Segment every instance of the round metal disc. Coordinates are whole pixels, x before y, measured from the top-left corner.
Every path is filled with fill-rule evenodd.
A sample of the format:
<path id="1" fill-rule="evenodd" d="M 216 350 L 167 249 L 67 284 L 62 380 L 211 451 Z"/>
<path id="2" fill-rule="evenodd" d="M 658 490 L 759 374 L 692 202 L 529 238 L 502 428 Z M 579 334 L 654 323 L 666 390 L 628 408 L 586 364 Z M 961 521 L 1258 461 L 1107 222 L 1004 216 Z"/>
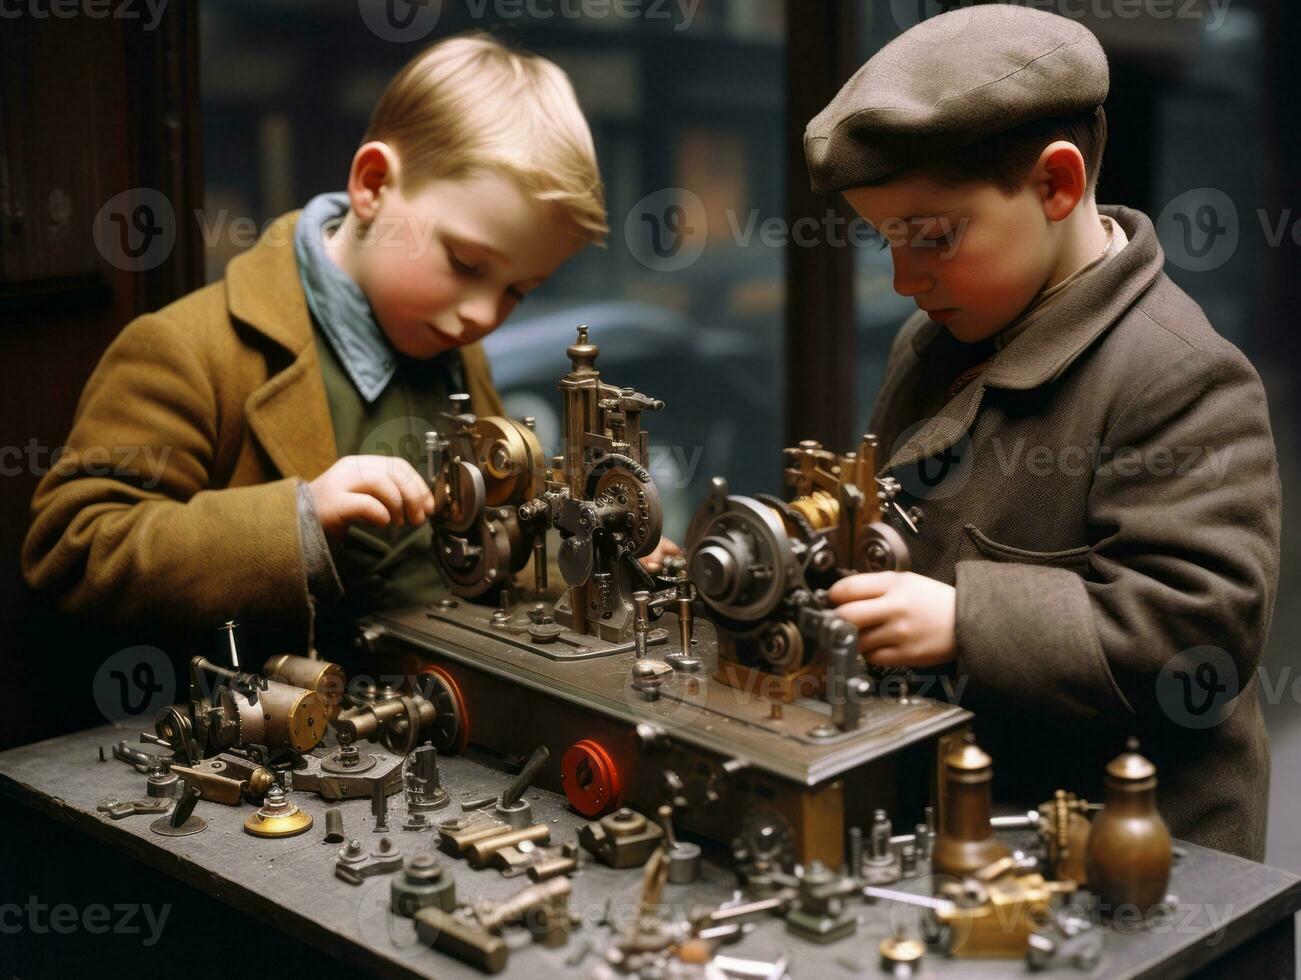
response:
<path id="1" fill-rule="evenodd" d="M 740 623 L 753 622 L 767 617 L 777 606 L 790 584 L 790 573 L 795 563 L 789 540 L 779 516 L 769 507 L 750 497 L 729 494 L 722 510 L 703 519 L 693 520 L 687 544 L 688 569 L 693 566 L 701 549 L 728 542 L 729 535 L 738 535 L 746 542 L 750 555 L 750 568 L 761 567 L 772 570 L 760 589 L 746 597 L 725 601 L 713 599 L 702 590 L 701 598 L 719 615 Z"/>
<path id="2" fill-rule="evenodd" d="M 650 554 L 660 542 L 663 522 L 663 510 L 658 490 L 648 472 L 634 461 L 626 457 L 613 454 L 605 457 L 596 464 L 589 475 L 586 488 L 589 499 L 600 506 L 604 503 L 627 508 L 632 520 L 627 526 L 613 529 L 606 527 L 606 532 L 614 536 L 623 549 L 636 558 Z"/>
<path id="3" fill-rule="evenodd" d="M 858 554 L 854 556 L 856 571 L 867 572 L 890 571 L 910 571 L 910 553 L 906 542 L 894 528 L 884 522 L 872 522 L 866 529 L 858 548 Z"/>
<path id="4" fill-rule="evenodd" d="M 436 495 L 436 527 L 457 532 L 467 531 L 480 516 L 486 503 L 486 491 L 483 475 L 477 467 L 463 461 L 452 462 L 449 480 L 457 480 L 460 504 L 456 506 L 450 487 L 443 487 L 442 492 Z"/>

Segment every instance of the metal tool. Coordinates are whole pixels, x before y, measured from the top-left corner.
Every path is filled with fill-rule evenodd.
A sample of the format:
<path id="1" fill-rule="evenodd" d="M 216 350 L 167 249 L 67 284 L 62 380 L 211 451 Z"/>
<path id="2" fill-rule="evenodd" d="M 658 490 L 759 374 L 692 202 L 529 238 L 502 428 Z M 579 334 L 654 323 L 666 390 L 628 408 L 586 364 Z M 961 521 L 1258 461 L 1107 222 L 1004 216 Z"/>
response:
<path id="1" fill-rule="evenodd" d="M 402 866 L 403 857 L 400 849 L 396 848 L 388 837 L 381 837 L 374 849 L 368 851 L 357 838 L 351 839 L 345 847 L 339 851 L 335 866 L 335 875 L 350 884 L 359 885 L 364 878 L 396 871 Z"/>
<path id="2" fill-rule="evenodd" d="M 111 819 L 116 820 L 126 817 L 139 814 L 158 814 L 167 812 L 171 806 L 173 800 L 169 797 L 164 799 L 156 799 L 120 800 L 116 798 L 106 798 L 99 801 L 96 808 L 98 812 L 106 813 Z"/>
<path id="3" fill-rule="evenodd" d="M 1029 970 L 1036 971 L 1067 965 L 1080 970 L 1093 971 L 1101 961 L 1104 937 L 1088 918 L 1068 910 L 1056 911 L 1046 927 L 1030 934 L 1027 941 L 1026 960 Z"/>
<path id="4" fill-rule="evenodd" d="M 381 781 L 373 783 L 372 792 L 372 815 L 374 819 L 373 831 L 380 833 L 387 833 L 389 829 L 387 821 L 387 797 L 385 784 Z"/>
<path id="5" fill-rule="evenodd" d="M 198 789 L 188 785 L 169 816 L 161 817 L 150 824 L 151 831 L 161 836 L 174 837 L 188 836 L 207 830 L 207 822 L 200 816 L 193 812 L 200 797 Z"/>
<path id="6" fill-rule="evenodd" d="M 156 798 L 174 799 L 180 794 L 183 785 L 179 776 L 170 770 L 170 766 L 167 760 L 159 759 L 149 769 L 146 787 L 146 793 L 149 797 Z"/>
<path id="7" fill-rule="evenodd" d="M 323 760 L 314 756 L 305 757 L 300 767 L 292 771 L 292 782 L 294 791 L 315 792 L 328 801 L 373 797 L 376 786 L 382 786 L 387 797 L 403 792 L 405 776 L 403 757 L 377 753 L 361 754 L 365 761 L 354 770 L 340 760 L 340 752 L 330 758 Z M 335 765 L 331 769 L 331 758 Z"/>
<path id="8" fill-rule="evenodd" d="M 325 815 L 325 834 L 322 842 L 329 843 L 341 843 L 344 839 L 344 828 L 342 812 L 339 808 L 333 807 L 326 810 Z"/>
<path id="9" fill-rule="evenodd" d="M 455 883 L 450 874 L 433 854 L 419 854 L 408 859 L 399 875 L 395 876 L 390 885 L 390 907 L 393 913 L 411 919 L 419 909 L 438 908 L 445 912 L 453 912 L 457 905 Z"/>
<path id="10" fill-rule="evenodd" d="M 608 866 L 617 868 L 642 866 L 658 848 L 663 837 L 663 828 L 627 807 L 621 809 L 597 821 L 583 825 L 579 831 L 579 840 L 583 847 Z"/>
<path id="11" fill-rule="evenodd" d="M 415 749 L 407 759 L 404 771 L 405 779 L 405 797 L 408 811 L 422 814 L 439 810 L 447 806 L 451 797 L 441 785 L 437 761 L 437 752 L 431 741 Z"/>
<path id="12" fill-rule="evenodd" d="M 786 914 L 786 927 L 788 931 L 812 942 L 827 943 L 846 937 L 856 931 L 857 919 L 847 908 L 846 899 L 860 888 L 856 879 L 843 876 L 828 868 L 819 861 L 814 861 L 797 876 L 796 894 Z"/>
<path id="13" fill-rule="evenodd" d="M 490 974 L 498 973 L 505 969 L 510 951 L 501 937 L 481 928 L 474 922 L 441 909 L 429 907 L 417 910 L 413 917 L 418 938 L 435 949 Z"/>
<path id="14" fill-rule="evenodd" d="M 674 884 L 686 884 L 694 882 L 699 878 L 702 852 L 700 846 L 692 842 L 677 840 L 672 823 L 673 807 L 666 803 L 658 807 L 657 814 L 664 836 L 668 866 L 667 881 Z"/>
<path id="15" fill-rule="evenodd" d="M 516 777 L 502 794 L 495 805 L 495 815 L 514 829 L 520 829 L 532 823 L 532 805 L 522 797 L 524 793 L 550 758 L 549 750 L 544 745 L 537 748 Z"/>
<path id="16" fill-rule="evenodd" d="M 200 760 L 192 765 L 172 765 L 171 770 L 181 778 L 186 786 L 198 789 L 201 799 L 230 806 L 238 805 L 244 800 L 260 803 L 265 793 L 275 782 L 275 776 L 270 770 L 249 758 L 233 752 L 223 752 L 211 758 Z"/>
<path id="17" fill-rule="evenodd" d="M 902 875 L 900 858 L 891 845 L 891 835 L 892 827 L 885 809 L 876 809 L 874 815 L 870 838 L 870 850 L 862 865 L 861 876 L 865 883 L 875 885 L 891 884 L 898 881 Z"/>
<path id="18" fill-rule="evenodd" d="M 262 806 L 244 821 L 244 830 L 251 835 L 268 838 L 279 838 L 295 836 L 306 832 L 313 824 L 312 816 L 287 799 L 283 789 L 276 783 L 267 790 Z"/>

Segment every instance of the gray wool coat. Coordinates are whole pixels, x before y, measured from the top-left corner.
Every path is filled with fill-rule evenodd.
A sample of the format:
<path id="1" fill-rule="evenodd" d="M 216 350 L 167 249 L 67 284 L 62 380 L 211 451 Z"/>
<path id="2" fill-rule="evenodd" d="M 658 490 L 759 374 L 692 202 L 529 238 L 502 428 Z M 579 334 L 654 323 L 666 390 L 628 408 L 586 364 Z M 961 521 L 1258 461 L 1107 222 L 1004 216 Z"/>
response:
<path id="1" fill-rule="evenodd" d="M 1133 734 L 1158 768 L 1160 809 L 1175 836 L 1258 860 L 1264 855 L 1270 756 L 1259 702 L 1261 658 L 1272 614 L 1279 568 L 1281 494 L 1263 384 L 1243 353 L 1216 333 L 1197 304 L 1162 272 L 1164 257 L 1150 219 L 1126 207 L 1103 207 L 1129 234 L 1129 245 L 1068 288 L 1055 307 L 997 354 L 973 382 L 946 403 L 946 388 L 961 371 L 991 354 L 986 345 L 964 345 L 921 312 L 907 320 L 894 343 L 871 423 L 887 460 L 881 474 L 899 479 L 901 508 L 921 511 L 916 534 L 895 514 L 890 519 L 910 545 L 913 570 L 956 586 L 957 661 L 922 678 L 926 694 L 944 696 L 974 711 L 977 738 L 993 758 L 995 803 L 1034 807 L 1061 788 L 1101 801 L 1103 768 Z"/>

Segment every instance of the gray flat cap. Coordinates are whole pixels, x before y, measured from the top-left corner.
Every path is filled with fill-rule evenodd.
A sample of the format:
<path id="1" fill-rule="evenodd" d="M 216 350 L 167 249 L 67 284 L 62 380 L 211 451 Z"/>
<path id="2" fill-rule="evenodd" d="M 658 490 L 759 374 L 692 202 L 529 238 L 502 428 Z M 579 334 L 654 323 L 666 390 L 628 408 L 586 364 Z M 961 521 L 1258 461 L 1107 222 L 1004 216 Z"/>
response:
<path id="1" fill-rule="evenodd" d="M 986 137 L 1040 119 L 1088 112 L 1105 102 L 1109 83 L 1108 65 L 1100 43 L 1086 27 L 1066 17 L 1026 7 L 997 3 L 958 9 L 923 20 L 893 40 L 861 67 L 805 129 L 805 151 L 814 192 L 828 193 L 880 182 Z"/>

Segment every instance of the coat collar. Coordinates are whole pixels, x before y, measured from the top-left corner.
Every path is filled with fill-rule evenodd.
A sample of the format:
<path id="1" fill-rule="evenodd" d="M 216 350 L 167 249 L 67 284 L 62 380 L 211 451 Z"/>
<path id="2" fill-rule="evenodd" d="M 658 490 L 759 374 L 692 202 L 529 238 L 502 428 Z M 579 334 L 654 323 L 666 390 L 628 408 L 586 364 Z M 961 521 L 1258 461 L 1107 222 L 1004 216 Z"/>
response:
<path id="1" fill-rule="evenodd" d="M 307 303 L 300 279 L 293 246 L 295 224 L 300 212 L 292 212 L 272 221 L 253 248 L 228 263 L 225 287 L 230 316 L 265 336 L 294 359 L 288 366 L 273 374 L 247 398 L 244 408 L 250 428 L 281 475 L 313 479 L 336 461 L 337 453 L 330 413 L 319 365 Z"/>
<path id="2" fill-rule="evenodd" d="M 1099 206 L 1099 212 L 1115 219 L 1130 237 L 1127 247 L 1067 288 L 1052 309 L 994 357 L 982 373 L 928 421 L 891 457 L 884 470 L 907 466 L 950 448 L 965 434 L 973 422 L 986 388 L 1024 390 L 1041 386 L 1059 375 L 1130 308 L 1161 272 L 1165 258 L 1150 219 L 1142 212 L 1121 206 Z M 918 329 L 912 340 L 917 355 L 926 360 L 952 353 L 960 344 L 941 325 L 929 320 Z"/>

